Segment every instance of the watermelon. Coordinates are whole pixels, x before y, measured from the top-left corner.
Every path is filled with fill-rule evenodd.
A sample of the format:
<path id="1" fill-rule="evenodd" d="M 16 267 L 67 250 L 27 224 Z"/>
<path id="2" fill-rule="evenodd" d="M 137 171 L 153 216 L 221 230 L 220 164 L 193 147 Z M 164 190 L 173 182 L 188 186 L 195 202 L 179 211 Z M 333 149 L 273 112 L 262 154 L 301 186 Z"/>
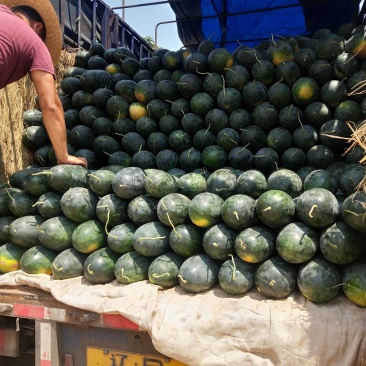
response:
<path id="1" fill-rule="evenodd" d="M 179 283 L 178 276 L 180 267 L 185 259 L 181 256 L 174 252 L 168 252 L 161 255 L 154 259 L 151 263 L 148 270 L 148 275 L 149 281 L 153 284 L 166 288 L 173 287 Z"/>
<path id="2" fill-rule="evenodd" d="M 207 228 L 218 223 L 221 217 L 221 207 L 225 201 L 221 197 L 213 193 L 208 192 L 204 192 L 195 196 L 191 201 L 189 205 L 188 212 L 189 217 L 192 222 L 196 225 L 200 227 Z"/>
<path id="3" fill-rule="evenodd" d="M 297 268 L 292 264 L 287 262 L 277 255 L 269 259 L 268 259 L 259 265 L 256 270 L 254 280 L 256 288 L 264 297 L 272 299 L 279 299 L 287 297 L 296 288 L 296 282 Z"/>
<path id="4" fill-rule="evenodd" d="M 364 251 L 364 242 L 362 234 L 351 227 L 346 223 L 342 221 L 337 221 L 322 232 L 320 236 L 320 250 L 325 259 L 336 264 L 347 264 L 352 262 L 359 258 Z"/>
<path id="5" fill-rule="evenodd" d="M 224 199 L 224 200 L 229 197 L 232 196 L 235 191 L 236 185 L 237 180 L 235 174 L 228 169 L 222 168 L 223 169 L 218 169 L 211 173 L 207 180 L 206 191 L 217 195 Z"/>
<path id="6" fill-rule="evenodd" d="M 16 271 L 20 269 L 20 261 L 23 255 L 28 249 L 17 245 L 11 242 L 8 242 L 0 247 L 0 273 L 6 273 Z"/>
<path id="7" fill-rule="evenodd" d="M 237 234 L 236 230 L 231 228 L 225 224 L 217 224 L 207 229 L 204 234 L 202 243 L 205 253 L 209 255 L 211 258 L 219 260 L 227 260 L 228 256 L 234 254 L 234 244 Z"/>
<path id="8" fill-rule="evenodd" d="M 22 189 L 29 194 L 39 197 L 39 196 L 52 190 L 48 183 L 48 176 L 42 174 L 42 169 L 40 172 L 36 173 L 31 173 L 24 176 L 22 183 Z"/>
<path id="9" fill-rule="evenodd" d="M 231 68 L 234 64 L 234 60 L 233 56 L 229 51 L 224 48 L 214 48 L 209 54 L 207 58 L 207 61 L 208 67 L 211 72 L 215 72 L 220 74 L 224 74 L 227 68 Z"/>
<path id="10" fill-rule="evenodd" d="M 293 220 L 295 212 L 295 204 L 293 200 L 290 195 L 283 191 L 277 190 L 269 190 L 263 193 L 257 200 L 256 207 L 256 212 L 260 220 L 269 227 L 278 229 L 283 227 L 288 224 Z"/>
<path id="11" fill-rule="evenodd" d="M 0 216 L 0 244 L 4 244 L 10 241 L 9 232 L 10 224 L 18 217 L 12 216 Z"/>
<path id="12" fill-rule="evenodd" d="M 276 108 L 272 104 L 268 102 L 263 102 L 253 108 L 252 114 L 252 121 L 253 125 L 257 126 L 263 129 L 267 133 L 278 125 L 278 112 Z"/>
<path id="13" fill-rule="evenodd" d="M 137 227 L 134 223 L 130 222 L 125 223 L 121 224 L 114 227 L 109 231 L 107 238 L 107 243 L 110 248 L 115 252 L 120 254 L 124 254 L 128 252 L 133 250 L 133 237 L 134 233 L 137 229 Z"/>
<path id="14" fill-rule="evenodd" d="M 131 200 L 128 204 L 127 210 L 127 214 L 132 223 L 137 225 L 141 225 L 149 222 L 158 220 L 157 211 L 157 206 L 159 201 L 158 199 L 147 194 L 142 195 L 138 196 Z"/>
<path id="15" fill-rule="evenodd" d="M 159 199 L 170 193 L 176 193 L 178 189 L 176 180 L 168 173 L 164 171 L 157 169 L 144 169 L 145 177 L 145 192 L 154 197 Z"/>
<path id="16" fill-rule="evenodd" d="M 364 219 L 366 212 L 366 192 L 358 191 L 346 197 L 343 203 L 342 210 L 342 216 L 344 221 L 351 227 L 357 231 L 364 233 L 366 232 L 366 228 Z"/>
<path id="17" fill-rule="evenodd" d="M 29 248 L 36 246 L 41 244 L 38 237 L 38 227 L 46 220 L 39 215 L 25 215 L 27 216 L 20 217 L 13 221 L 12 222 L 9 227 L 9 238 L 11 242 L 22 247 Z"/>
<path id="18" fill-rule="evenodd" d="M 314 188 L 323 188 L 335 194 L 338 189 L 338 182 L 336 177 L 331 173 L 327 170 L 321 169 L 316 169 L 308 174 L 304 180 L 303 186 L 305 191 Z"/>
<path id="19" fill-rule="evenodd" d="M 255 266 L 252 264 L 244 262 L 239 257 L 233 257 L 225 261 L 220 267 L 218 275 L 218 279 L 220 287 L 229 295 L 240 295 L 244 294 L 250 290 L 254 286 L 254 282 Z"/>
<path id="20" fill-rule="evenodd" d="M 119 282 L 124 284 L 128 284 L 149 279 L 148 278 L 148 271 L 152 261 L 153 261 L 153 258 L 142 255 L 135 251 L 131 251 L 122 255 L 115 263 L 114 270 L 114 274 L 116 278 Z"/>
<path id="21" fill-rule="evenodd" d="M 200 174 L 191 172 L 183 175 L 178 179 L 178 193 L 180 193 L 184 195 L 190 199 L 192 199 L 197 195 L 206 191 L 207 183 L 205 178 Z"/>
<path id="22" fill-rule="evenodd" d="M 35 205 L 39 214 L 40 215 L 46 219 L 62 215 L 61 205 L 61 201 L 62 195 L 61 193 L 50 191 L 52 192 L 47 192 L 39 197 L 37 201 L 34 205 Z"/>
<path id="23" fill-rule="evenodd" d="M 115 279 L 114 266 L 118 258 L 119 258 L 119 254 L 115 253 L 109 247 L 98 249 L 89 255 L 85 260 L 83 264 L 83 269 L 84 277 L 90 282 L 94 284 L 102 284 L 107 283 Z"/>
<path id="24" fill-rule="evenodd" d="M 195 148 L 191 147 L 191 148 L 187 149 L 182 152 L 181 153 L 179 157 L 179 164 L 180 168 L 187 172 L 191 172 L 202 167 L 202 163 L 201 152 Z"/>
<path id="25" fill-rule="evenodd" d="M 243 230 L 248 227 L 254 225 L 257 221 L 257 215 L 255 211 L 256 202 L 255 199 L 247 195 L 241 194 L 234 194 L 226 199 L 223 204 L 221 208 L 221 216 L 226 225 L 234 229 Z"/>
<path id="26" fill-rule="evenodd" d="M 29 194 L 23 190 L 19 192 L 15 192 L 11 194 L 11 198 L 8 203 L 8 208 L 11 214 L 18 217 L 22 217 L 28 215 L 35 215 L 38 213 L 35 205 L 37 201 L 37 197 Z"/>
<path id="27" fill-rule="evenodd" d="M 341 282 L 341 273 L 338 267 L 332 263 L 319 256 L 318 256 L 307 262 L 301 265 L 298 271 L 297 280 L 298 287 L 302 295 L 314 303 L 326 303 L 336 297 L 339 291 Z"/>
<path id="28" fill-rule="evenodd" d="M 257 198 L 263 193 L 267 190 L 267 180 L 265 175 L 259 170 L 250 169 L 243 172 L 237 179 L 236 190 L 238 194 L 242 194 L 247 195 L 253 198 Z"/>
<path id="29" fill-rule="evenodd" d="M 342 172 L 339 176 L 339 188 L 344 195 L 348 196 L 356 192 L 359 187 L 359 185 L 363 180 L 366 174 L 366 170 L 364 166 L 360 164 L 352 164 L 345 166 Z"/>
<path id="30" fill-rule="evenodd" d="M 178 225 L 186 223 L 189 219 L 188 214 L 188 209 L 190 202 L 191 202 L 189 198 L 179 193 L 171 193 L 161 198 L 158 203 L 157 208 L 157 215 L 160 221 L 164 224 L 173 228 Z"/>
<path id="31" fill-rule="evenodd" d="M 104 225 L 98 220 L 89 220 L 79 224 L 75 229 L 72 234 L 72 246 L 78 251 L 82 253 L 91 253 L 100 248 L 107 246 L 107 235 L 104 230 Z"/>
<path id="32" fill-rule="evenodd" d="M 283 152 L 292 146 L 293 141 L 292 135 L 290 131 L 282 127 L 275 127 L 269 131 L 267 135 L 267 146 L 273 149 L 278 153 L 282 153 Z"/>
<path id="33" fill-rule="evenodd" d="M 114 194 L 110 194 L 104 196 L 100 198 L 96 207 L 96 214 L 99 220 L 107 226 L 112 227 L 123 223 L 128 220 L 127 210 L 128 206 L 128 201 L 121 198 Z"/>
<path id="34" fill-rule="evenodd" d="M 279 256 L 290 263 L 303 263 L 309 260 L 317 253 L 319 246 L 319 240 L 318 233 L 312 228 L 300 222 L 292 222 L 281 229 L 276 238 L 276 250 Z"/>
<path id="35" fill-rule="evenodd" d="M 58 216 L 49 219 L 45 221 L 39 226 L 38 231 L 38 238 L 40 242 L 44 245 L 49 248 L 60 252 L 67 249 L 72 247 L 72 235 L 78 224 L 64 216 Z"/>
<path id="36" fill-rule="evenodd" d="M 227 159 L 227 154 L 225 151 L 221 146 L 217 145 L 210 145 L 203 149 L 201 157 L 203 166 L 205 167 L 210 171 L 218 170 L 218 169 L 222 168 L 226 165 Z"/>
<path id="37" fill-rule="evenodd" d="M 366 276 L 365 278 L 366 270 L 366 264 L 363 262 L 357 262 L 349 265 L 344 268 L 342 275 L 342 288 L 344 293 L 349 300 L 353 303 L 361 307 L 366 307 L 366 298 L 365 294 L 366 288 Z"/>
<path id="38" fill-rule="evenodd" d="M 169 243 L 169 236 L 171 229 L 159 221 L 155 221 L 144 224 L 137 228 L 133 235 L 133 247 L 139 254 L 150 257 L 155 257 L 163 254 L 170 250 Z"/>
<path id="39" fill-rule="evenodd" d="M 302 192 L 303 185 L 301 179 L 298 174 L 291 170 L 287 169 L 279 169 L 270 174 L 267 180 L 267 190 L 280 190 L 285 192 L 293 198 L 299 196 Z"/>
<path id="40" fill-rule="evenodd" d="M 279 163 L 279 156 L 275 150 L 269 147 L 264 147 L 260 149 L 259 149 L 253 157 L 254 161 L 254 165 L 256 169 L 260 170 L 261 172 L 265 174 L 269 174 L 272 172 L 278 167 Z"/>
<path id="41" fill-rule="evenodd" d="M 239 258 L 246 262 L 253 263 L 258 263 L 263 261 L 269 258 L 274 253 L 275 249 L 275 236 L 273 232 L 267 227 L 258 225 L 245 229 L 238 234 L 235 240 L 234 249 L 236 253 Z"/>
<path id="42" fill-rule="evenodd" d="M 53 261 L 52 266 L 52 277 L 56 280 L 60 280 L 72 278 L 84 275 L 83 274 L 83 265 L 88 255 L 83 253 L 78 252 L 75 248 L 69 248 L 64 250 L 57 255 Z"/>
<path id="43" fill-rule="evenodd" d="M 128 167 L 119 171 L 115 176 L 112 181 L 112 188 L 115 194 L 121 198 L 126 199 L 131 199 L 145 193 L 145 176 L 144 172 L 141 168 L 135 167 Z"/>
<path id="44" fill-rule="evenodd" d="M 179 282 L 182 288 L 188 292 L 193 293 L 198 293 L 206 291 L 216 284 L 218 282 L 218 278 L 219 266 L 216 261 L 207 255 L 202 253 L 190 257 L 186 259 L 180 267 L 178 276 Z"/>
<path id="45" fill-rule="evenodd" d="M 103 196 L 113 192 L 112 187 L 112 182 L 115 175 L 115 173 L 109 170 L 104 169 L 100 169 L 98 170 L 93 172 L 88 175 L 89 177 L 89 187 L 93 192 L 99 196 Z"/>
<path id="46" fill-rule="evenodd" d="M 48 172 L 44 172 L 44 174 L 49 175 L 49 179 L 48 183 L 52 188 L 61 193 L 65 193 L 67 191 L 71 188 L 76 187 L 81 187 L 88 188 L 88 181 L 87 177 L 88 171 L 84 167 L 77 165 L 58 165 L 51 168 Z"/>
<path id="47" fill-rule="evenodd" d="M 192 256 L 204 252 L 203 248 L 202 243 L 204 233 L 203 229 L 200 228 L 195 225 L 191 224 L 181 224 L 176 227 L 170 232 L 169 237 L 169 244 L 172 250 L 178 254 L 182 256 L 187 258 Z"/>
<path id="48" fill-rule="evenodd" d="M 90 220 L 94 219 L 96 216 L 96 209 L 98 202 L 98 197 L 89 189 L 81 187 L 74 187 L 65 192 L 62 197 L 60 202 L 62 211 L 65 216 L 74 221 L 80 223 Z"/>
<path id="49" fill-rule="evenodd" d="M 314 228 L 323 228 L 335 222 L 336 219 L 339 212 L 339 205 L 335 195 L 331 192 L 323 188 L 313 188 L 302 193 L 296 202 L 296 214 L 301 221 L 307 225 Z"/>
<path id="50" fill-rule="evenodd" d="M 30 274 L 41 274 L 52 275 L 52 264 L 54 260 L 57 256 L 58 252 L 48 248 L 42 245 L 37 245 L 33 247 L 28 249 L 22 256 L 20 260 L 20 269 L 24 272 Z"/>

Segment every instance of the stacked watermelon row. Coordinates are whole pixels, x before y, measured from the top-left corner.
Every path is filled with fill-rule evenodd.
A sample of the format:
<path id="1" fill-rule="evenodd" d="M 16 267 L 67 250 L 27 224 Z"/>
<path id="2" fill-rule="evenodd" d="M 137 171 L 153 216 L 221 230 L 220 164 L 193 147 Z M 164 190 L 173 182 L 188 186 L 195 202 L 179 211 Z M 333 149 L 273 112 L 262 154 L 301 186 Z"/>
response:
<path id="1" fill-rule="evenodd" d="M 37 166 L 15 172 L 10 179 L 11 188 L 2 188 L 0 194 L 0 271 L 6 272 L 20 268 L 29 273 L 49 273 L 59 280 L 83 274 L 91 283 L 106 283 L 116 278 L 123 284 L 147 279 L 165 288 L 179 284 L 191 293 L 205 291 L 217 283 L 229 294 L 243 294 L 254 286 L 267 298 L 287 297 L 297 286 L 303 295 L 315 302 L 325 302 L 334 298 L 342 287 L 349 299 L 361 306 L 365 306 L 365 230 L 366 195 L 355 190 L 365 175 L 365 168 L 358 163 L 365 151 L 358 146 L 345 153 L 352 130 L 362 123 L 365 113 L 364 85 L 366 48 L 362 27 L 346 24 L 335 34 L 323 28 L 311 37 L 289 37 L 263 42 L 254 48 L 241 45 L 232 54 L 223 48 L 215 48 L 210 40 L 202 42 L 197 52 L 157 50 L 151 58 L 138 61 L 127 48 L 107 49 L 94 43 L 88 52 L 78 52 L 74 66 L 66 70 L 60 92 L 65 112 L 70 154 L 87 157 L 89 170 L 76 166 L 56 166 L 54 153 L 42 124 L 42 113 L 32 110 L 25 112 L 24 143 L 35 151 Z"/>

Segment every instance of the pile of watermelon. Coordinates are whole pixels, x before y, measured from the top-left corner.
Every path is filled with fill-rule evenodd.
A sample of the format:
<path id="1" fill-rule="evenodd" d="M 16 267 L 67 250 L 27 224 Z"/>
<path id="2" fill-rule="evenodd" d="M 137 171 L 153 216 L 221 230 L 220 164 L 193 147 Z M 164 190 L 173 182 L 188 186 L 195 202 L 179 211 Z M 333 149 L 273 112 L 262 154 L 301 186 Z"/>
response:
<path id="1" fill-rule="evenodd" d="M 60 280 L 83 275 L 92 283 L 107 283 L 115 279 L 124 284 L 147 280 L 164 288 L 180 285 L 189 292 L 196 293 L 206 291 L 217 284 L 229 295 L 243 295 L 254 287 L 266 298 L 278 299 L 287 297 L 296 287 L 308 299 L 317 303 L 329 302 L 342 291 L 355 305 L 366 306 L 366 264 L 365 260 L 366 194 L 357 188 L 365 176 L 365 167 L 359 163 L 365 152 L 360 146 L 350 147 L 349 140 L 366 116 L 366 43 L 363 26 L 344 24 L 336 34 L 322 28 L 311 37 L 299 36 L 278 38 L 262 42 L 253 48 L 240 44 L 234 52 L 215 47 L 210 40 L 203 41 L 197 51 L 159 49 L 149 58 L 139 60 L 125 47 L 106 49 L 96 42 L 89 50 L 77 52 L 74 66 L 67 69 L 60 83 L 60 97 L 64 106 L 69 153 L 88 159 L 88 170 L 80 166 L 56 165 L 54 152 L 42 123 L 42 112 L 30 109 L 24 113 L 23 143 L 34 151 L 34 165 L 16 172 L 0 188 L 0 272 L 4 273 L 20 269 L 28 273 L 47 273 Z"/>

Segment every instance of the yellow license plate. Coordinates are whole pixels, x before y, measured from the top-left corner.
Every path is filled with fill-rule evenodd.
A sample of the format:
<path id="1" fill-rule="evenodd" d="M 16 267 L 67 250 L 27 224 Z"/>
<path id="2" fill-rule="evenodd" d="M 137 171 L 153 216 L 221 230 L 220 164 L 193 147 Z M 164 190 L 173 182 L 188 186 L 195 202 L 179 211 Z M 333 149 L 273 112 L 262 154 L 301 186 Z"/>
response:
<path id="1" fill-rule="evenodd" d="M 87 347 L 87 366 L 187 366 L 180 362 L 166 357 L 151 355 L 133 353 L 122 351 L 99 348 Z"/>

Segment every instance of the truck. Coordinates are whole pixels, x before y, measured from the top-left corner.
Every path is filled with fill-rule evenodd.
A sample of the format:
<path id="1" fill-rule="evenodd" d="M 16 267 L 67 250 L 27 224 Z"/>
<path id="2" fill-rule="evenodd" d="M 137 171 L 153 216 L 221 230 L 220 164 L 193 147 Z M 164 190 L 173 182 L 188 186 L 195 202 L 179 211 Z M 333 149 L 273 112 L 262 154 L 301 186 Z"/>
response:
<path id="1" fill-rule="evenodd" d="M 366 319 L 364 309 L 351 303 L 342 292 L 325 304 L 316 304 L 296 290 L 286 297 L 274 300 L 266 298 L 254 289 L 244 297 L 237 295 L 230 296 L 218 285 L 206 292 L 193 294 L 184 290 L 183 285 L 165 289 L 146 280 L 126 285 L 114 280 L 105 284 L 91 284 L 82 276 L 59 281 L 46 274 L 28 274 L 22 271 L 13 271 L 0 277 L 0 365 L 24 366 L 28 365 L 53 366 L 129 366 L 232 365 L 365 365 L 366 351 L 365 325 Z M 261 35 L 252 28 L 248 30 L 243 25 L 251 25 L 254 18 L 240 18 L 239 27 L 231 27 L 232 19 L 242 16 L 271 14 L 272 23 L 283 25 L 278 15 L 283 12 L 286 20 L 294 9 L 300 15 L 298 2 L 263 3 L 260 8 L 235 8 L 238 2 L 168 1 L 176 13 L 179 32 L 186 49 L 196 54 L 203 40 L 210 38 L 217 48 L 235 50 L 238 46 L 251 45 L 269 38 L 268 29 Z M 100 0 L 78 2 L 53 2 L 64 31 L 64 43 L 67 47 L 88 49 L 96 41 L 107 48 L 125 47 L 132 50 L 137 60 L 154 57 L 154 50 L 107 6 Z M 313 6 L 341 6 L 338 11 L 329 18 L 343 15 L 350 10 L 349 1 L 333 1 L 306 2 Z M 299 26 L 297 35 L 310 34 L 315 28 L 304 26 L 315 23 L 294 17 L 290 19 Z M 355 1 L 352 8 L 352 20 L 359 23 L 359 3 Z M 334 28 L 340 24 L 338 18 L 336 24 L 324 23 L 324 28 Z M 275 32 L 290 37 L 294 32 L 285 34 L 280 28 Z M 229 33 L 243 27 L 241 34 Z M 336 288 L 340 288 L 342 284 L 338 282 Z"/>

